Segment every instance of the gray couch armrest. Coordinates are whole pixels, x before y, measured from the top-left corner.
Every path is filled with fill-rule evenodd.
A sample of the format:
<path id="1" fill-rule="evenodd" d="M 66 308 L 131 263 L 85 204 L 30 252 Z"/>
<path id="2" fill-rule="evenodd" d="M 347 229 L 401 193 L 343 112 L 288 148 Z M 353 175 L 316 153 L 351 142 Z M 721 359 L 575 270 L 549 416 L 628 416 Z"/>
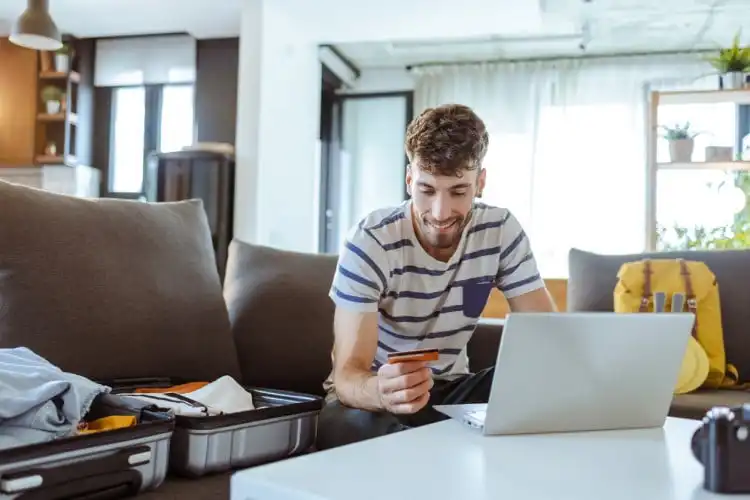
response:
<path id="1" fill-rule="evenodd" d="M 481 318 L 472 336 L 467 349 L 468 353 L 470 370 L 476 372 L 495 365 L 496 359 L 504 324 L 504 320 L 493 318 Z"/>

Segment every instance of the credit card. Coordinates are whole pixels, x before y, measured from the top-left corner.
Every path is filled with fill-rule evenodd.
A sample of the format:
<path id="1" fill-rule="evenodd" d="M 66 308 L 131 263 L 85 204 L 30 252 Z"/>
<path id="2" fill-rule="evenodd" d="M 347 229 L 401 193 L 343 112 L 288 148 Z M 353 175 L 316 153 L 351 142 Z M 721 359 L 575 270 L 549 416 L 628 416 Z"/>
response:
<path id="1" fill-rule="evenodd" d="M 437 361 L 439 358 L 439 349 L 419 349 L 407 351 L 388 353 L 388 363 L 391 364 L 416 361 Z"/>

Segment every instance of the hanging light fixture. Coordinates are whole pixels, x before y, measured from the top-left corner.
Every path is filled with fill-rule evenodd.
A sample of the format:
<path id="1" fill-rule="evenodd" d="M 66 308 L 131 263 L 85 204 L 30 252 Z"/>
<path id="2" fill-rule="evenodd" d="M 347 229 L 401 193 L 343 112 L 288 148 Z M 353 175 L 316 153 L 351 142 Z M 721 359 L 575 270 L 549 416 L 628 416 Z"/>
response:
<path id="1" fill-rule="evenodd" d="M 53 51 L 62 47 L 62 42 L 60 33 L 55 23 L 49 14 L 49 0 L 28 0 L 27 4 L 27 8 L 15 22 L 11 30 L 9 40 L 13 43 L 20 46 L 32 49 L 48 51 Z"/>

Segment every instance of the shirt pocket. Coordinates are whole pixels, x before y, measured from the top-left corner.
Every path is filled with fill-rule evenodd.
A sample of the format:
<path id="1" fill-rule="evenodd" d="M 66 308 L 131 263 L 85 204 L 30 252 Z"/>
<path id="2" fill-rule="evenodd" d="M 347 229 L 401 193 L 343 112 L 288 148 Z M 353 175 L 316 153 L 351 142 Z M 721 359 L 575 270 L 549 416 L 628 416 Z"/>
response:
<path id="1" fill-rule="evenodd" d="M 492 281 L 467 284 L 462 287 L 463 302 L 462 306 L 464 315 L 471 318 L 479 318 L 486 305 L 489 296 L 494 285 Z"/>

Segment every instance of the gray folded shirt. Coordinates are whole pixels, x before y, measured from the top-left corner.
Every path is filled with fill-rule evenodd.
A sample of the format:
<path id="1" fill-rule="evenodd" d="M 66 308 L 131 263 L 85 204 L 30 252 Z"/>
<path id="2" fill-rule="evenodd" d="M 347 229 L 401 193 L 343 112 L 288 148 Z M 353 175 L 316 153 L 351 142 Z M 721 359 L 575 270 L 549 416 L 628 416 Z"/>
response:
<path id="1" fill-rule="evenodd" d="M 73 373 L 65 372 L 25 347 L 7 349 L 0 349 L 0 449 L 4 449 L 47 441 L 75 434 L 78 425 L 88 412 L 93 402 L 98 395 L 110 392 L 110 388 Z"/>

